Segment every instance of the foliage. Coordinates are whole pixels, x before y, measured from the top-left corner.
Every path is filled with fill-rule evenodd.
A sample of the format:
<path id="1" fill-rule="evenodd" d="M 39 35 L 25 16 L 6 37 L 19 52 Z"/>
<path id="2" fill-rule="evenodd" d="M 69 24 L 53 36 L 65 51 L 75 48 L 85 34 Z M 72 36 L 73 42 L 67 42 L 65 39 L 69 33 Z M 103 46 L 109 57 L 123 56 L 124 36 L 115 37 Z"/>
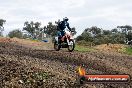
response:
<path id="1" fill-rule="evenodd" d="M 117 26 L 117 28 L 110 30 L 104 30 L 101 28 L 99 28 L 95 26 L 90 28 L 86 28 L 83 33 L 76 38 L 77 41 L 81 41 L 83 40 L 89 43 L 90 41 L 91 43 L 92 41 L 93 45 L 106 44 L 110 43 L 115 44 L 117 43 L 124 44 L 127 42 L 132 40 L 132 27 L 128 25 L 124 26 Z"/>
<path id="2" fill-rule="evenodd" d="M 127 47 L 125 52 L 130 55 L 132 55 L 132 47 Z"/>
<path id="3" fill-rule="evenodd" d="M 52 36 L 55 36 L 57 32 L 57 25 L 53 25 L 52 21 L 51 23 L 50 21 L 47 26 L 44 27 L 45 33 Z"/>
<path id="4" fill-rule="evenodd" d="M 88 42 L 84 40 L 80 40 L 82 41 L 77 41 L 76 44 L 82 46 L 84 46 L 91 47 L 95 45 L 93 42 Z"/>
<path id="5" fill-rule="evenodd" d="M 54 23 L 50 22 L 45 26 L 43 28 L 41 27 L 41 23 L 37 22 L 32 22 L 34 21 L 28 22 L 28 21 L 24 23 L 23 31 L 26 31 L 27 33 L 26 35 L 25 33 L 25 38 L 28 37 L 34 39 L 38 39 L 42 40 L 44 36 L 45 33 L 46 37 L 53 37 L 57 35 L 57 28 L 58 22 L 55 23 L 57 24 L 52 24 Z M 74 36 L 76 34 L 76 30 L 74 26 L 72 29 L 72 31 L 74 32 Z"/>
<path id="6" fill-rule="evenodd" d="M 27 32 L 29 36 L 30 37 L 34 39 L 39 39 L 40 35 L 42 35 L 43 31 L 44 33 L 44 28 L 39 27 L 41 26 L 41 23 L 39 22 L 32 22 L 34 21 L 28 22 L 28 21 L 24 23 L 24 25 L 23 30 Z"/>
<path id="7" fill-rule="evenodd" d="M 23 34 L 23 39 L 25 39 L 29 38 L 29 35 L 27 34 Z"/>
<path id="8" fill-rule="evenodd" d="M 9 32 L 8 36 L 11 38 L 15 37 L 19 38 L 23 38 L 23 33 L 20 31 L 22 30 L 16 29 L 14 30 L 10 32 Z"/>

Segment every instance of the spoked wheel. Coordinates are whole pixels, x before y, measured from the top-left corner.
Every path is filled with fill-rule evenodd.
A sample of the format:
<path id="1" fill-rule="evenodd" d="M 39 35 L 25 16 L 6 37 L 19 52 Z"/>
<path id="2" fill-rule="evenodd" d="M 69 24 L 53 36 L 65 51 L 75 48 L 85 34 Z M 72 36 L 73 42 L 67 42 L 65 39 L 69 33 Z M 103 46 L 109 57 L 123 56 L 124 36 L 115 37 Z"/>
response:
<path id="1" fill-rule="evenodd" d="M 71 52 L 74 50 L 75 46 L 74 40 L 71 40 L 69 41 L 70 45 L 68 45 L 68 49 L 70 53 Z"/>
<path id="2" fill-rule="evenodd" d="M 60 46 L 55 40 L 54 44 L 54 48 L 57 52 L 58 51 L 60 50 Z"/>

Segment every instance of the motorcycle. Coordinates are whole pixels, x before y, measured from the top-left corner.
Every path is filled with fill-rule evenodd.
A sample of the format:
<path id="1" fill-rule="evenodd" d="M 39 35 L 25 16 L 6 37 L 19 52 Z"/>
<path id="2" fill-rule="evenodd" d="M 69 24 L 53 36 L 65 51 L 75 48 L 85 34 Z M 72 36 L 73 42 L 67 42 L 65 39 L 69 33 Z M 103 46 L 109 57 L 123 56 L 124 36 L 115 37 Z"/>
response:
<path id="1" fill-rule="evenodd" d="M 68 48 L 68 51 L 71 52 L 74 50 L 75 46 L 75 39 L 73 37 L 73 33 L 75 32 L 71 31 L 65 31 L 65 33 L 64 37 L 61 38 L 61 39 L 58 39 L 58 35 L 56 38 L 55 36 L 54 46 L 54 48 L 57 52 L 58 50 L 59 52 L 60 48 Z M 62 41 L 62 38 L 63 38 L 65 38 L 63 40 L 65 41 Z"/>

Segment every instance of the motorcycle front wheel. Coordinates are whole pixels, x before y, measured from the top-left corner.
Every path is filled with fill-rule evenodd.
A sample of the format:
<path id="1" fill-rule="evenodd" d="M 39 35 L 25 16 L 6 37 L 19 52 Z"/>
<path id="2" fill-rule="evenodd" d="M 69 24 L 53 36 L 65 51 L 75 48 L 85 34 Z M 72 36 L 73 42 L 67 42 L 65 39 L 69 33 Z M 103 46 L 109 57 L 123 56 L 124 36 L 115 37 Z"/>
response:
<path id="1" fill-rule="evenodd" d="M 68 51 L 71 52 L 73 51 L 75 47 L 75 43 L 73 39 L 72 39 L 69 41 L 70 45 L 68 45 Z"/>

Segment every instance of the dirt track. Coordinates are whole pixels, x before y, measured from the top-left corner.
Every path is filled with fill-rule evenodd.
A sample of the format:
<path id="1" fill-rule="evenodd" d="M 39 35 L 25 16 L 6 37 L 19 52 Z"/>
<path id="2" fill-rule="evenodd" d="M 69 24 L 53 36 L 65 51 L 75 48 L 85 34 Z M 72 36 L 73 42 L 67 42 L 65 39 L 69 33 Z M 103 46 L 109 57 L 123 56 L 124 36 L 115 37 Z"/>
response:
<path id="1" fill-rule="evenodd" d="M 78 66 L 83 65 L 86 70 L 88 74 L 130 74 L 132 77 L 132 56 L 122 55 L 124 54 L 119 54 L 117 55 L 113 53 L 113 54 L 98 52 L 97 51 L 84 53 L 77 52 L 73 52 L 61 51 L 57 52 L 53 50 L 38 50 L 22 46 L 20 44 L 14 43 L 6 43 L 1 42 L 0 45 L 0 87 L 13 87 L 17 88 L 22 87 L 20 88 L 27 87 L 43 87 L 41 88 L 47 87 L 51 87 L 49 88 L 56 87 L 72 87 L 70 88 L 77 87 L 100 88 L 112 88 L 110 87 L 119 88 L 131 88 L 132 86 L 132 82 L 127 84 L 110 84 L 112 85 L 106 84 L 88 84 L 81 86 L 78 85 L 76 80 L 78 75 Z"/>

